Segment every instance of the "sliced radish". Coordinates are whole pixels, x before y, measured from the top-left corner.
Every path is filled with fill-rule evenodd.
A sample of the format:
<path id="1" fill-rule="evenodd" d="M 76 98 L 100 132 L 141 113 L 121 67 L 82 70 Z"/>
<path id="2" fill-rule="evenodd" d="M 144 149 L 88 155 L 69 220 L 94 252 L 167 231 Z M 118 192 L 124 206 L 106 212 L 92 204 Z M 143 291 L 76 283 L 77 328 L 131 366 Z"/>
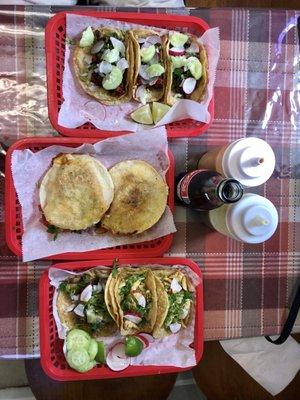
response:
<path id="1" fill-rule="evenodd" d="M 66 340 L 64 340 L 63 348 L 63 352 L 66 357 L 67 351 L 67 347 Z"/>
<path id="2" fill-rule="evenodd" d="M 98 69 L 100 74 L 106 74 L 110 73 L 112 69 L 112 65 L 108 62 L 106 61 L 102 61 L 99 65 Z"/>
<path id="3" fill-rule="evenodd" d="M 187 94 L 189 94 L 193 92 L 195 88 L 196 84 L 196 80 L 197 79 L 189 77 L 191 78 L 186 78 L 183 82 L 183 91 Z"/>
<path id="4" fill-rule="evenodd" d="M 112 37 L 110 37 L 111 42 L 114 48 L 118 49 L 122 56 L 123 55 L 125 54 L 125 47 L 124 43 L 120 40 L 116 38 Z"/>
<path id="5" fill-rule="evenodd" d="M 178 282 L 176 278 L 173 278 L 171 282 L 171 283 L 170 287 L 173 293 L 177 293 L 181 291 L 182 289 L 182 287 Z"/>
<path id="6" fill-rule="evenodd" d="M 133 293 L 134 296 L 137 301 L 137 302 L 141 307 L 145 308 L 146 306 L 146 300 L 145 296 L 141 293 L 140 292 L 137 292 Z"/>
<path id="7" fill-rule="evenodd" d="M 97 285 L 93 285 L 93 292 L 100 293 L 102 290 L 102 286 L 100 282 L 100 280 Z"/>
<path id="8" fill-rule="evenodd" d="M 145 338 L 148 342 L 150 345 L 150 343 L 154 343 L 155 341 L 154 337 L 151 335 L 147 333 L 139 333 L 139 336 L 141 336 Z"/>
<path id="9" fill-rule="evenodd" d="M 191 44 L 186 50 L 187 53 L 198 53 L 199 51 L 199 46 L 197 42 L 193 41 Z"/>
<path id="10" fill-rule="evenodd" d="M 151 86 L 155 85 L 159 78 L 160 77 L 157 77 L 153 78 L 153 79 L 149 81 L 149 85 Z"/>
<path id="11" fill-rule="evenodd" d="M 149 347 L 149 341 L 143 336 L 139 334 L 135 335 L 135 336 L 142 341 L 144 349 L 148 347 Z"/>
<path id="12" fill-rule="evenodd" d="M 119 358 L 114 357 L 114 356 L 111 350 L 107 355 L 106 359 L 106 363 L 109 368 L 114 371 L 120 371 L 126 369 L 130 364 L 130 357 L 129 357 L 125 359 Z"/>
<path id="13" fill-rule="evenodd" d="M 145 85 L 141 85 L 136 89 L 135 94 L 135 96 L 138 101 L 144 105 L 146 104 L 148 100 L 149 94 L 147 90 Z"/>
<path id="14" fill-rule="evenodd" d="M 80 303 L 73 309 L 75 310 L 73 310 L 75 314 L 81 317 L 84 317 L 84 305 Z"/>
<path id="15" fill-rule="evenodd" d="M 140 78 L 143 85 L 148 85 L 150 81 L 148 80 L 146 80 L 141 77 L 142 78 Z"/>
<path id="16" fill-rule="evenodd" d="M 142 44 L 141 49 L 148 48 L 153 45 L 151 44 L 153 43 L 151 43 L 147 40 Z"/>
<path id="17" fill-rule="evenodd" d="M 158 35 L 154 35 L 147 37 L 146 41 L 150 43 L 151 44 L 161 44 L 161 37 Z"/>
<path id="18" fill-rule="evenodd" d="M 185 54 L 185 50 L 184 47 L 176 48 L 177 47 L 173 47 L 169 49 L 169 54 L 175 56 L 180 56 Z"/>
<path id="19" fill-rule="evenodd" d="M 172 323 L 174 324 L 170 324 L 169 327 L 172 333 L 177 333 L 181 328 L 181 324 L 177 323 Z"/>
<path id="20" fill-rule="evenodd" d="M 71 294 L 70 297 L 73 301 L 78 301 L 79 299 L 79 295 Z"/>
<path id="21" fill-rule="evenodd" d="M 104 41 L 99 41 L 95 43 L 91 49 L 91 54 L 95 54 L 99 52 L 102 48 L 104 45 Z"/>
<path id="22" fill-rule="evenodd" d="M 125 353 L 125 347 L 124 342 L 116 342 L 118 343 L 114 344 L 110 350 L 111 354 L 112 352 L 112 357 L 119 359 L 127 359 L 128 357 Z"/>
<path id="23" fill-rule="evenodd" d="M 63 309 L 67 312 L 69 312 L 73 311 L 74 307 L 75 309 L 75 304 L 72 304 L 68 306 Z"/>
<path id="24" fill-rule="evenodd" d="M 139 324 L 142 320 L 142 319 L 138 314 L 134 313 L 125 313 L 124 316 L 124 318 L 136 324 Z"/>
<path id="25" fill-rule="evenodd" d="M 123 71 L 124 70 L 128 68 L 129 66 L 129 64 L 127 60 L 125 59 L 127 58 L 121 58 L 117 63 L 117 67 L 121 70 Z"/>
<path id="26" fill-rule="evenodd" d="M 93 288 L 91 284 L 84 288 L 85 289 L 81 292 L 80 299 L 80 300 L 84 302 L 88 302 L 92 296 Z"/>
<path id="27" fill-rule="evenodd" d="M 144 79 L 149 81 L 151 79 L 147 73 L 146 74 L 146 70 L 149 66 L 146 64 L 142 64 L 140 67 L 139 71 L 139 75 Z"/>

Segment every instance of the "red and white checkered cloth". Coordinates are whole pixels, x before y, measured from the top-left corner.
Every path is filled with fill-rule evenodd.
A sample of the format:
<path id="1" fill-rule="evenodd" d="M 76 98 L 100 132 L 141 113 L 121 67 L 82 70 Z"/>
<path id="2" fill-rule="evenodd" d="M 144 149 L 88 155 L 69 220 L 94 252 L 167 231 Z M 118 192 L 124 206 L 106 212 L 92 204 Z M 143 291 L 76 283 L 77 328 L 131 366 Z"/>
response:
<path id="1" fill-rule="evenodd" d="M 180 207 L 176 207 L 175 220 L 178 231 L 169 255 L 188 257 L 197 261 L 204 274 L 205 340 L 274 334 L 279 332 L 287 314 L 294 290 L 300 279 L 300 172 L 299 167 L 300 151 L 299 92 L 296 87 L 298 68 L 298 38 L 295 26 L 297 13 L 292 11 L 282 11 L 227 9 L 193 10 L 181 9 L 166 12 L 191 13 L 204 19 L 213 27 L 219 25 L 221 36 L 221 53 L 215 88 L 215 120 L 209 131 L 199 138 L 172 140 L 170 146 L 175 155 L 177 172 L 194 168 L 199 155 L 208 149 L 245 136 L 256 136 L 267 140 L 274 149 L 277 161 L 274 174 L 267 184 L 252 190 L 269 198 L 278 209 L 280 222 L 278 230 L 271 240 L 259 245 L 242 244 L 209 230 L 201 224 L 199 213 Z M 0 11 L 1 30 L 0 41 L 0 140 L 8 144 L 21 137 L 35 135 L 57 135 L 51 127 L 47 116 L 45 59 L 44 50 L 44 27 L 52 13 L 60 10 L 45 8 L 19 8 L 2 7 Z M 7 249 L 4 236 L 3 181 L 0 190 L 0 355 L 12 357 L 33 357 L 39 355 L 38 300 L 38 279 L 49 263 L 43 262 L 23 264 Z"/>

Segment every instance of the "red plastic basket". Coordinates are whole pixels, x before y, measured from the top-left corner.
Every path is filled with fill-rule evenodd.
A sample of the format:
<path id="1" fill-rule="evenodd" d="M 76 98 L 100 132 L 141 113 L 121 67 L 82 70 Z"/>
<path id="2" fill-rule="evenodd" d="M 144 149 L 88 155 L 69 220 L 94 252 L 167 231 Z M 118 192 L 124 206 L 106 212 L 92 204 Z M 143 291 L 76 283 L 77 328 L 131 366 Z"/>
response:
<path id="1" fill-rule="evenodd" d="M 53 315 L 52 304 L 54 289 L 49 282 L 48 271 L 45 271 L 41 277 L 39 287 L 39 312 L 40 334 L 40 343 L 41 363 L 45 372 L 50 378 L 61 381 L 89 380 L 96 379 L 118 378 L 134 376 L 151 375 L 164 373 L 181 372 L 191 368 L 180 368 L 172 366 L 131 366 L 124 370 L 116 373 L 105 366 L 98 366 L 86 373 L 81 374 L 71 369 L 67 364 L 62 350 L 63 340 L 58 338 L 56 326 Z M 203 292 L 201 271 L 197 264 L 191 260 L 183 258 L 156 258 L 152 259 L 140 258 L 119 260 L 121 265 L 123 261 L 127 264 L 146 264 L 151 268 L 151 264 L 172 265 L 180 264 L 186 266 L 196 273 L 200 279 L 200 283 L 196 288 L 196 301 L 195 320 L 194 343 L 195 354 L 197 364 L 200 360 L 203 352 Z M 53 266 L 63 269 L 70 270 L 85 270 L 97 265 L 112 266 L 113 259 L 108 260 L 85 261 L 57 264 Z"/>
<path id="2" fill-rule="evenodd" d="M 52 145 L 61 145 L 73 147 L 77 147 L 84 143 L 95 143 L 97 139 L 67 138 L 55 138 L 51 137 L 47 138 L 36 137 L 23 139 L 16 142 L 9 148 L 6 157 L 5 172 L 6 176 L 5 183 L 5 227 L 6 241 L 10 249 L 18 256 L 22 256 L 22 237 L 23 229 L 22 222 L 21 207 L 18 201 L 13 181 L 11 169 L 11 158 L 14 150 L 30 149 L 32 151 L 37 151 Z M 74 260 L 86 260 L 111 257 L 120 257 L 125 258 L 142 256 L 149 257 L 155 257 L 163 255 L 171 246 L 173 235 L 170 234 L 163 237 L 150 241 L 134 244 L 123 245 L 112 248 L 83 252 L 71 252 L 47 257 L 47 259 Z M 169 187 L 168 205 L 173 212 L 174 205 L 174 159 L 173 155 L 169 150 L 169 156 L 170 166 L 166 176 L 166 181 Z"/>
<path id="3" fill-rule="evenodd" d="M 45 30 L 46 53 L 48 107 L 49 118 L 54 128 L 63 135 L 75 137 L 102 137 L 117 136 L 126 133 L 113 131 L 101 130 L 97 129 L 92 123 L 86 123 L 79 127 L 73 129 L 64 127 L 58 124 L 58 113 L 63 101 L 62 86 L 64 65 L 66 30 L 66 14 L 74 14 L 102 18 L 115 19 L 120 21 L 124 21 L 163 28 L 172 29 L 182 29 L 199 36 L 203 34 L 209 27 L 207 23 L 198 17 L 161 14 L 133 13 L 117 12 L 66 11 L 57 14 L 49 20 Z M 198 122 L 190 119 L 176 122 L 167 125 L 167 132 L 169 137 L 186 137 L 199 135 L 205 132 L 209 127 L 213 118 L 214 112 L 214 100 L 212 98 L 208 109 L 212 118 L 209 123 Z"/>

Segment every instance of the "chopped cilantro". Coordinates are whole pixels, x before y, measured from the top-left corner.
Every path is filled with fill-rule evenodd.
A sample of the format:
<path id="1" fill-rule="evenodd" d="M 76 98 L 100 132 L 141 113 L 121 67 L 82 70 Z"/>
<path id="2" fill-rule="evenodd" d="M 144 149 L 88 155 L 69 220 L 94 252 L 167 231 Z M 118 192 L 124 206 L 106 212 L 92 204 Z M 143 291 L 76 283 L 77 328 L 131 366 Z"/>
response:
<path id="1" fill-rule="evenodd" d="M 180 291 L 182 292 L 174 293 L 170 294 L 168 298 L 169 302 L 169 307 L 167 315 L 164 322 L 165 327 L 168 328 L 171 323 L 180 322 L 181 322 L 180 314 L 181 314 L 183 308 L 186 301 L 187 300 L 191 300 L 193 297 L 192 293 L 188 291 Z"/>

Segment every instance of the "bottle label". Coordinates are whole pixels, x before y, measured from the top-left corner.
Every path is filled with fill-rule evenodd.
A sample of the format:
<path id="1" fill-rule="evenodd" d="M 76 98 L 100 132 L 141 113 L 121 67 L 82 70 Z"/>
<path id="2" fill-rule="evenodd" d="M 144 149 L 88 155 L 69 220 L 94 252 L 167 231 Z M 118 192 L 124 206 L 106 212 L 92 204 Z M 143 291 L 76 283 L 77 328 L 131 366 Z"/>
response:
<path id="1" fill-rule="evenodd" d="M 192 179 L 192 178 L 203 170 L 196 170 L 194 171 L 189 173 L 184 176 L 179 182 L 177 186 L 177 195 L 179 199 L 183 202 L 188 205 L 191 203 L 188 193 L 189 186 Z"/>

